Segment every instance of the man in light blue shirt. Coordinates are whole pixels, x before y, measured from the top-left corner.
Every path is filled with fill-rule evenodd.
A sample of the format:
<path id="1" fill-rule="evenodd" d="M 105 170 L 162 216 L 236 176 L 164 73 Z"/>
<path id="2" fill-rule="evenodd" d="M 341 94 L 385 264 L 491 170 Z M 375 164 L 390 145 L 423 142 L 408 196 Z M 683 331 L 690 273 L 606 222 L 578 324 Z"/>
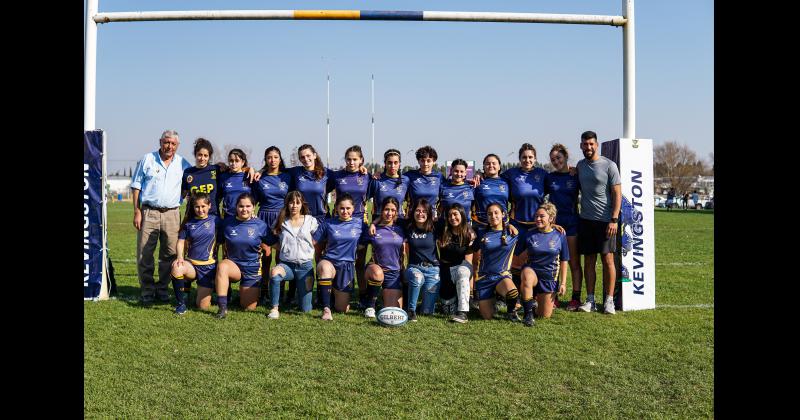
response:
<path id="1" fill-rule="evenodd" d="M 176 248 L 180 223 L 180 214 L 179 209 L 182 177 L 184 170 L 192 166 L 185 159 L 176 153 L 179 143 L 178 133 L 173 130 L 166 130 L 161 134 L 159 150 L 146 154 L 139 162 L 133 174 L 131 184 L 134 206 L 133 224 L 137 231 L 137 266 L 141 290 L 142 304 L 151 304 L 156 297 L 162 302 L 170 302 L 169 289 L 171 265 L 176 256 Z M 159 241 L 159 282 L 154 281 L 154 254 L 156 246 Z"/>

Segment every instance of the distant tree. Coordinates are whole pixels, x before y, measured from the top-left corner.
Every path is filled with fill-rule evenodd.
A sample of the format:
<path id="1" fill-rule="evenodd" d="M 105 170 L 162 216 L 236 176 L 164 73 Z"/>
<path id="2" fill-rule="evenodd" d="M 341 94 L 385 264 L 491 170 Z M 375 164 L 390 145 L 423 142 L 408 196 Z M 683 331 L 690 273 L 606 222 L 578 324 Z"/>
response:
<path id="1" fill-rule="evenodd" d="M 710 152 L 708 158 L 708 162 L 710 167 L 707 174 L 713 176 L 714 174 L 714 152 Z"/>
<path id="2" fill-rule="evenodd" d="M 675 189 L 676 193 L 683 193 L 688 191 L 692 183 L 696 180 L 697 176 L 702 174 L 705 168 L 704 163 L 698 159 L 695 152 L 685 145 L 679 144 L 674 141 L 666 141 L 664 144 L 654 147 L 654 173 L 655 177 L 662 177 L 667 179 L 671 187 Z"/>
<path id="3" fill-rule="evenodd" d="M 296 145 L 292 150 L 292 151 L 289 158 L 289 163 L 291 163 L 287 166 L 292 167 L 298 166 L 301 164 L 298 160 L 298 148 Z"/>

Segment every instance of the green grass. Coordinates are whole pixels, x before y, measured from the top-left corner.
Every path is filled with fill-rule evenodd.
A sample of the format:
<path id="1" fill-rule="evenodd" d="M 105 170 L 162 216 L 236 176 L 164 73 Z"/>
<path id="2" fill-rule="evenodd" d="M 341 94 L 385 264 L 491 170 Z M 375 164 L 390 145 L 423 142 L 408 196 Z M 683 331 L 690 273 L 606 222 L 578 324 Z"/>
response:
<path id="1" fill-rule="evenodd" d="M 679 418 L 713 417 L 714 308 L 694 305 L 713 305 L 713 211 L 656 211 L 657 306 L 655 310 L 619 312 L 614 316 L 556 311 L 553 317 L 529 329 L 503 320 L 482 321 L 474 318 L 466 325 L 447 323 L 443 317 L 421 317 L 419 322 L 395 329 L 382 328 L 357 313 L 335 314 L 333 323 L 323 323 L 316 308 L 311 315 L 285 311 L 278 321 L 267 320 L 261 307 L 257 312 L 232 311 L 224 322 L 214 319 L 212 314 L 192 310 L 184 316 L 173 316 L 171 305 L 140 306 L 135 300 L 139 293 L 135 267 L 135 236 L 130 203 L 109 204 L 109 245 L 120 293 L 119 299 L 84 303 L 84 412 L 87 417 L 430 417 L 441 418 L 586 416 L 590 417 Z"/>

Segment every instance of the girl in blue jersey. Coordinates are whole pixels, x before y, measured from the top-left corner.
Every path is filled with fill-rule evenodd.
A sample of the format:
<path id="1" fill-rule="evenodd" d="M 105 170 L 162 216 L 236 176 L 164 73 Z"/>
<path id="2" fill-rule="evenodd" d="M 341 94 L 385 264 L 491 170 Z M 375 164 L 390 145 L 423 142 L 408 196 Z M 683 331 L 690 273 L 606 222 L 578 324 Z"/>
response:
<path id="1" fill-rule="evenodd" d="M 470 224 L 471 211 L 474 199 L 474 187 L 468 183 L 465 182 L 467 173 L 467 163 L 464 159 L 457 158 L 451 162 L 451 168 L 450 179 L 441 184 L 439 194 L 438 214 L 444 214 L 446 209 L 457 203 L 465 210 L 467 218 L 465 222 Z"/>
<path id="2" fill-rule="evenodd" d="M 578 175 L 575 171 L 571 173 L 568 163 L 569 156 L 566 147 L 561 144 L 554 144 L 550 152 L 550 162 L 554 168 L 553 172 L 547 174 L 545 184 L 545 191 L 549 197 L 549 201 L 555 205 L 558 215 L 558 222 L 564 229 L 566 233 L 566 239 L 569 246 L 569 263 L 572 281 L 572 297 L 566 308 L 569 312 L 576 310 L 580 305 L 581 286 L 583 277 L 580 259 L 580 255 L 577 250 L 578 202 L 580 187 Z"/>
<path id="3" fill-rule="evenodd" d="M 211 200 L 209 194 L 202 192 L 196 192 L 191 195 L 186 211 L 186 215 L 180 229 L 176 248 L 177 256 L 172 265 L 173 286 L 178 304 L 174 313 L 181 314 L 187 312 L 186 299 L 189 295 L 185 292 L 184 285 L 196 279 L 198 286 L 196 305 L 202 310 L 207 310 L 210 306 L 216 273 L 216 259 L 217 249 L 216 236 L 219 218 L 210 214 Z"/>
<path id="4" fill-rule="evenodd" d="M 525 312 L 524 324 L 531 327 L 534 323 L 533 308 L 533 294 L 536 293 L 537 306 L 536 311 L 537 316 L 547 318 L 551 316 L 557 293 L 563 295 L 566 289 L 566 278 L 568 262 L 570 255 L 565 235 L 553 228 L 553 223 L 556 219 L 557 209 L 552 203 L 545 203 L 535 212 L 535 219 L 536 231 L 530 232 L 526 241 L 526 250 L 520 255 L 527 256 L 527 261 L 522 271 L 522 299 Z"/>
<path id="5" fill-rule="evenodd" d="M 332 171 L 324 167 L 321 159 L 311 144 L 302 144 L 298 150 L 298 157 L 301 165 L 290 169 L 295 188 L 302 193 L 305 201 L 309 205 L 310 214 L 317 219 L 320 224 L 324 223 L 328 215 L 327 200 L 328 189 L 327 189 L 328 181 L 332 174 Z"/>
<path id="6" fill-rule="evenodd" d="M 332 320 L 331 305 L 331 290 L 332 288 L 335 300 L 335 309 L 339 312 L 347 312 L 349 308 L 350 295 L 353 290 L 354 276 L 354 264 L 357 250 L 362 233 L 367 230 L 363 219 L 356 219 L 352 217 L 354 210 L 354 199 L 347 192 L 337 196 L 335 207 L 338 217 L 329 220 L 314 234 L 314 239 L 320 242 L 325 242 L 325 247 L 321 260 L 317 263 L 318 283 L 323 309 L 322 320 Z"/>
<path id="7" fill-rule="evenodd" d="M 247 165 L 247 155 L 240 149 L 236 148 L 231 150 L 228 155 L 229 171 L 219 174 L 219 191 L 222 203 L 221 210 L 224 218 L 236 217 L 236 204 L 239 196 L 243 193 L 251 194 L 251 184 L 244 170 Z"/>
<path id="8" fill-rule="evenodd" d="M 508 318 L 512 321 L 520 321 L 514 309 L 519 293 L 517 288 L 512 280 L 510 269 L 515 247 L 520 237 L 509 232 L 504 221 L 505 216 L 499 204 L 493 203 L 488 206 L 487 211 L 488 228 L 478 229 L 476 241 L 478 249 L 475 253 L 480 255 L 480 262 L 474 285 L 474 294 L 478 301 L 481 315 L 484 319 L 491 319 L 494 314 L 495 293 L 499 295 L 505 299 L 508 310 Z"/>
<path id="9" fill-rule="evenodd" d="M 408 295 L 407 310 L 410 321 L 416 321 L 417 301 L 421 291 L 423 295 L 421 314 L 432 314 L 439 294 L 440 279 L 439 262 L 437 254 L 432 205 L 424 198 L 419 198 L 411 208 L 411 212 L 406 231 L 406 236 L 408 244 L 408 265 L 405 272 L 405 278 L 408 283 Z"/>
<path id="10" fill-rule="evenodd" d="M 260 292 L 262 255 L 268 247 L 266 243 L 268 239 L 268 228 L 265 222 L 255 217 L 255 200 L 250 193 L 241 193 L 236 202 L 236 216 L 224 218 L 217 237 L 223 247 L 224 259 L 219 263 L 215 283 L 219 306 L 218 319 L 225 318 L 227 313 L 228 293 L 230 282 L 240 282 L 240 304 L 246 310 L 252 310 L 256 308 Z"/>
<path id="11" fill-rule="evenodd" d="M 370 197 L 370 177 L 366 172 L 366 170 L 362 171 L 364 160 L 360 146 L 355 145 L 348 148 L 345 152 L 345 169 L 334 171 L 329 179 L 328 189 L 335 192 L 336 196 L 348 193 L 354 200 L 354 208 L 352 217 L 367 223 L 366 206 L 367 201 Z M 357 252 L 355 264 L 356 276 L 358 285 L 359 301 L 361 307 L 366 307 L 367 289 L 364 273 L 366 254 L 366 247 L 361 247 Z"/>
<path id="12" fill-rule="evenodd" d="M 367 307 L 364 313 L 366 318 L 375 318 L 375 309 L 378 293 L 383 286 L 383 307 L 402 307 L 402 292 L 401 273 L 405 251 L 405 234 L 403 228 L 395 223 L 400 206 L 396 197 L 388 196 L 380 203 L 381 213 L 380 221 L 373 232 L 365 233 L 363 241 L 372 246 L 372 257 L 366 269 L 365 275 L 368 285 L 368 296 Z"/>
<path id="13" fill-rule="evenodd" d="M 277 243 L 279 261 L 270 273 L 271 301 L 272 308 L 268 315 L 270 319 L 279 319 L 279 312 L 280 290 L 282 281 L 294 281 L 298 295 L 298 304 L 304 312 L 310 312 L 312 308 L 311 294 L 314 276 L 313 268 L 314 246 L 316 242 L 313 237 L 314 233 L 321 227 L 316 218 L 312 217 L 301 193 L 297 191 L 290 191 L 286 196 L 284 206 L 274 225 L 271 229 L 268 244 L 273 245 Z"/>
<path id="14" fill-rule="evenodd" d="M 264 167 L 260 170 L 261 178 L 256 182 L 251 184 L 252 192 L 259 206 L 258 218 L 265 222 L 269 228 L 273 229 L 279 214 L 284 207 L 284 202 L 288 192 L 294 189 L 291 175 L 287 172 L 283 162 L 280 149 L 275 146 L 269 146 L 264 153 Z M 264 253 L 263 272 L 265 276 L 269 273 L 272 263 L 272 254 L 271 249 Z M 266 297 L 270 289 L 269 279 L 265 277 L 262 281 L 260 301 L 266 305 Z M 290 288 L 290 295 L 293 295 L 294 288 Z"/>
<path id="15" fill-rule="evenodd" d="M 450 321 L 462 323 L 467 322 L 471 284 L 473 255 L 476 235 L 468 223 L 464 208 L 457 202 L 442 212 L 443 216 L 437 223 L 436 235 L 438 239 L 437 244 L 439 249 L 441 286 L 440 295 L 442 299 L 445 314 L 451 315 Z"/>
<path id="16" fill-rule="evenodd" d="M 408 192 L 409 198 L 409 202 L 414 203 L 421 199 L 425 199 L 432 207 L 434 211 L 433 219 L 437 219 L 436 209 L 439 197 L 439 189 L 444 180 L 443 174 L 433 169 L 438 156 L 436 150 L 430 146 L 425 146 L 420 148 L 416 152 L 416 158 L 419 164 L 419 169 L 406 172 L 410 182 Z"/>
<path id="17" fill-rule="evenodd" d="M 472 221 L 482 227 L 486 227 L 488 223 L 486 215 L 486 210 L 489 204 L 496 203 L 500 204 L 501 208 L 504 213 L 508 214 L 509 190 L 509 184 L 500 176 L 501 166 L 501 162 L 499 157 L 494 154 L 487 154 L 483 161 L 483 177 L 475 176 L 479 182 L 474 191 L 474 210 L 472 213 Z"/>
<path id="18" fill-rule="evenodd" d="M 400 172 L 401 158 L 401 153 L 396 149 L 388 149 L 384 154 L 384 170 L 379 176 L 374 178 L 371 182 L 371 197 L 373 197 L 373 222 L 378 222 L 381 212 L 380 204 L 388 197 L 393 197 L 399 202 L 398 213 L 394 224 L 402 224 L 406 218 L 404 206 L 410 182 L 408 176 Z"/>

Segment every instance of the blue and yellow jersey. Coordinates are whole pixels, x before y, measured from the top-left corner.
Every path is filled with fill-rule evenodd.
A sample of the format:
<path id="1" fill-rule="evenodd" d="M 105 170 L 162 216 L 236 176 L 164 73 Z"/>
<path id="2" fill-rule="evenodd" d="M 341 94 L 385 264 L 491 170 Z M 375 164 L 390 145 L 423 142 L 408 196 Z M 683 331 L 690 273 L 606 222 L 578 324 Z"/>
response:
<path id="1" fill-rule="evenodd" d="M 252 193 L 248 174 L 244 172 L 235 173 L 231 172 L 224 172 L 218 175 L 219 181 L 219 193 L 222 198 L 222 204 L 221 208 L 224 218 L 232 217 L 236 215 L 236 202 L 240 194 L 245 193 Z"/>
<path id="2" fill-rule="evenodd" d="M 400 205 L 398 212 L 398 218 L 405 218 L 405 212 L 403 208 L 403 204 L 407 194 L 410 180 L 405 174 L 398 177 L 389 177 L 384 172 L 378 180 L 372 179 L 370 187 L 370 194 L 373 199 L 373 215 L 380 215 L 381 209 L 381 205 L 386 198 L 390 196 L 395 197 Z"/>
<path id="3" fill-rule="evenodd" d="M 335 262 L 342 261 L 354 262 L 356 258 L 356 251 L 363 232 L 368 228 L 362 219 L 358 219 L 354 217 L 346 221 L 344 221 L 337 217 L 329 220 L 325 223 L 313 234 L 313 238 L 318 242 L 327 241 L 325 249 L 323 253 L 324 258 Z"/>
<path id="4" fill-rule="evenodd" d="M 464 182 L 455 185 L 451 180 L 446 180 L 440 187 L 440 200 L 442 207 L 442 212 L 444 215 L 453 203 L 457 203 L 464 207 L 467 220 L 471 220 L 471 209 L 474 198 L 474 188 L 470 185 Z"/>
<path id="5" fill-rule="evenodd" d="M 409 179 L 409 187 L 408 191 L 412 206 L 419 198 L 425 198 L 431 205 L 434 210 L 436 209 L 439 197 L 440 187 L 444 180 L 443 174 L 435 170 L 428 175 L 423 175 L 417 170 L 407 171 L 406 174 Z M 409 211 L 413 214 L 413 209 Z"/>
<path id="6" fill-rule="evenodd" d="M 268 227 L 265 222 L 257 218 L 253 218 L 242 222 L 235 217 L 227 217 L 222 221 L 220 231 L 218 234 L 218 240 L 224 247 L 227 258 L 242 266 L 260 266 L 262 251 L 260 246 L 262 242 L 266 244 Z"/>
<path id="7" fill-rule="evenodd" d="M 326 188 L 328 180 L 332 174 L 332 170 L 326 169 L 321 179 L 317 179 L 313 171 L 308 171 L 302 166 L 296 166 L 288 170 L 294 183 L 294 186 L 297 191 L 301 192 L 308 205 L 311 216 L 319 217 L 328 215 L 328 210 L 326 200 L 328 190 Z"/>
<path id="8" fill-rule="evenodd" d="M 536 167 L 527 172 L 523 171 L 518 167 L 504 171 L 500 176 L 508 183 L 510 190 L 510 200 L 513 204 L 513 214 L 511 218 L 520 222 L 533 223 L 535 213 L 538 208 L 544 201 L 545 189 L 544 184 L 547 173 L 544 169 Z"/>
<path id="9" fill-rule="evenodd" d="M 482 180 L 480 185 L 477 186 L 474 191 L 475 203 L 475 212 L 473 215 L 473 221 L 477 221 L 483 225 L 488 224 L 486 212 L 488 206 L 495 203 L 499 203 L 504 213 L 508 216 L 509 187 L 507 182 L 501 177 L 495 178 L 486 178 Z"/>
<path id="10" fill-rule="evenodd" d="M 333 172 L 328 181 L 328 189 L 331 191 L 335 190 L 337 197 L 341 194 L 346 193 L 350 194 L 354 200 L 354 205 L 353 218 L 366 221 L 365 216 L 366 202 L 371 197 L 369 188 L 370 184 L 370 175 L 357 172 L 350 172 L 344 169 Z"/>
<path id="11" fill-rule="evenodd" d="M 537 229 L 529 231 L 526 242 L 526 247 L 528 254 L 527 264 L 534 270 L 539 280 L 555 280 L 559 269 L 559 265 L 561 261 L 568 261 L 570 257 L 568 244 L 565 236 L 556 230 L 544 233 Z"/>
<path id="12" fill-rule="evenodd" d="M 578 215 L 578 199 L 580 187 L 578 175 L 570 175 L 569 173 L 549 172 L 545 178 L 545 193 L 549 195 L 549 201 L 555 205 L 557 209 L 557 218 L 565 218 Z"/>
<path id="13" fill-rule="evenodd" d="M 478 271 L 479 277 L 483 277 L 487 275 L 498 275 L 506 273 L 510 270 L 513 255 L 519 236 L 515 235 L 511 235 L 508 231 L 495 230 L 490 228 L 479 228 L 476 233 L 476 241 L 481 253 Z M 502 245 L 502 236 L 505 235 L 506 244 Z"/>
<path id="14" fill-rule="evenodd" d="M 181 192 L 181 197 L 191 193 L 200 192 L 209 194 L 211 200 L 209 214 L 214 215 L 219 215 L 217 193 L 217 178 L 220 172 L 217 164 L 210 164 L 203 168 L 192 167 L 185 170 L 182 177 Z"/>
<path id="15" fill-rule="evenodd" d="M 185 240 L 184 254 L 184 258 L 195 265 L 208 265 L 216 263 L 216 257 L 215 253 L 217 228 L 220 222 L 219 216 L 209 216 L 204 219 L 193 218 L 186 222 L 179 231 L 178 238 Z"/>
<path id="16" fill-rule="evenodd" d="M 264 211 L 279 211 L 284 207 L 285 198 L 289 191 L 294 190 L 294 184 L 291 175 L 287 172 L 281 172 L 277 174 L 269 174 L 263 173 L 258 182 L 251 184 L 251 189 L 259 207 L 259 212 Z"/>

